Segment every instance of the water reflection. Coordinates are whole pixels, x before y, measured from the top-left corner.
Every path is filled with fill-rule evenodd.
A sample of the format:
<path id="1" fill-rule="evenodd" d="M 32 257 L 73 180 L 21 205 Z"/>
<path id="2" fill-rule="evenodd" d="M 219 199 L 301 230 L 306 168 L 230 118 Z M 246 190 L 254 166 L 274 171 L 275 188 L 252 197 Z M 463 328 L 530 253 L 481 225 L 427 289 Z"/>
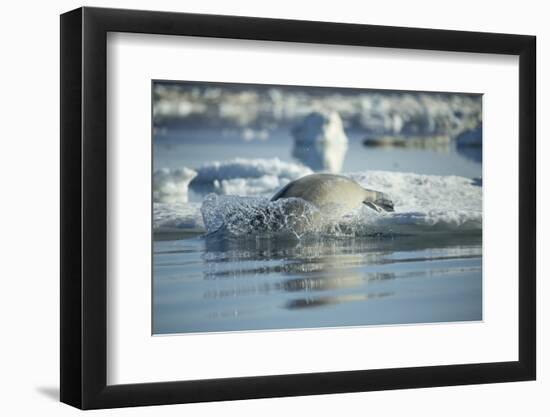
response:
<path id="1" fill-rule="evenodd" d="M 401 149 L 406 149 L 427 150 L 435 152 L 444 153 L 455 152 L 467 159 L 478 163 L 482 163 L 482 126 L 478 125 L 477 127 L 463 131 L 455 138 L 445 134 L 430 136 L 376 135 L 370 135 L 364 138 L 362 143 L 365 147 L 372 148 L 378 148 L 390 150 Z"/>
<path id="2" fill-rule="evenodd" d="M 371 300 L 395 295 L 395 291 L 374 291 L 370 288 L 374 283 L 398 279 L 437 276 L 476 271 L 478 267 L 469 268 L 455 262 L 471 258 L 480 258 L 479 236 L 469 236 L 465 235 L 452 241 L 436 236 L 367 239 L 344 239 L 314 238 L 307 240 L 256 238 L 233 239 L 210 237 L 205 238 L 205 246 L 203 279 L 218 287 L 205 291 L 204 298 L 217 299 L 277 294 L 282 295 L 283 307 L 287 309 L 300 309 Z M 433 265 L 426 269 L 427 260 Z"/>
<path id="3" fill-rule="evenodd" d="M 396 135 L 368 136 L 363 140 L 363 145 L 367 147 L 380 148 L 388 149 L 389 150 L 398 148 L 411 149 L 426 150 L 444 153 L 448 153 L 450 151 L 451 141 L 449 136 L 442 134 L 443 135 L 425 136 L 410 136 Z"/>
<path id="4" fill-rule="evenodd" d="M 463 146 L 461 147 L 457 146 L 457 151 L 460 155 L 469 160 L 480 163 L 482 162 L 482 147 L 480 146 Z"/>
<path id="5" fill-rule="evenodd" d="M 375 324 L 479 319 L 481 312 L 481 235 L 431 235 L 420 236 L 340 239 L 321 237 L 303 239 L 257 238 L 198 237 L 171 241 L 156 241 L 154 256 L 154 333 L 165 333 L 327 327 Z"/>
<path id="6" fill-rule="evenodd" d="M 228 262 L 248 260 L 289 259 L 295 258 L 308 259 L 317 259 L 328 256 L 358 255 L 369 257 L 372 262 L 384 255 L 423 251 L 431 248 L 433 253 L 467 250 L 472 247 L 477 254 L 481 236 L 477 233 L 470 234 L 466 233 L 453 235 L 451 240 L 446 234 L 433 233 L 419 236 L 379 237 L 372 237 L 336 238 L 316 236 L 299 239 L 288 237 L 281 237 L 273 238 L 260 236 L 232 238 L 209 235 L 204 237 L 205 251 L 202 256 L 207 263 L 214 262 Z"/>
<path id="7" fill-rule="evenodd" d="M 322 142 L 304 146 L 300 144 L 295 143 L 292 152 L 292 156 L 315 171 L 327 171 L 331 173 L 337 173 L 341 172 L 345 156 L 348 148 L 347 144 L 341 143 L 328 143 Z"/>
<path id="8" fill-rule="evenodd" d="M 286 303 L 286 307 L 289 309 L 299 309 L 315 307 L 319 307 L 337 304 L 347 302 L 360 301 L 364 301 L 377 298 L 385 297 L 393 295 L 390 291 L 385 293 L 359 294 L 353 294 L 329 297 L 307 298 L 292 300 Z"/>
<path id="9" fill-rule="evenodd" d="M 468 130 L 461 133 L 456 139 L 456 148 L 458 153 L 467 159 L 480 163 L 482 162 L 482 126 L 480 125 L 474 129 Z"/>

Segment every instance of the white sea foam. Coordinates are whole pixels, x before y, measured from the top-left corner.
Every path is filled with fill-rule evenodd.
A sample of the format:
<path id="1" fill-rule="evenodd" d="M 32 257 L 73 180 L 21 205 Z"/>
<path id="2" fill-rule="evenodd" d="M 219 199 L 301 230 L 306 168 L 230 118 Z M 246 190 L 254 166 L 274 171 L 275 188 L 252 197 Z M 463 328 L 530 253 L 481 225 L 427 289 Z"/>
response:
<path id="1" fill-rule="evenodd" d="M 287 233 L 299 236 L 309 233 L 324 234 L 332 236 L 355 236 L 413 234 L 432 232 L 480 232 L 482 225 L 482 189 L 471 179 L 454 176 L 435 176 L 378 171 L 368 171 L 348 174 L 365 187 L 387 193 L 394 201 L 395 213 L 378 213 L 365 207 L 338 219 L 326 218 L 313 206 L 300 199 L 287 199 L 271 202 L 267 196 L 248 197 L 210 194 L 201 205 L 197 203 L 154 203 L 154 228 L 156 232 L 171 231 L 190 231 L 211 233 L 222 232 L 235 236 L 272 233 Z M 235 189 L 243 188 L 253 190 L 251 185 L 241 185 Z M 242 182 L 259 180 L 253 178 Z"/>

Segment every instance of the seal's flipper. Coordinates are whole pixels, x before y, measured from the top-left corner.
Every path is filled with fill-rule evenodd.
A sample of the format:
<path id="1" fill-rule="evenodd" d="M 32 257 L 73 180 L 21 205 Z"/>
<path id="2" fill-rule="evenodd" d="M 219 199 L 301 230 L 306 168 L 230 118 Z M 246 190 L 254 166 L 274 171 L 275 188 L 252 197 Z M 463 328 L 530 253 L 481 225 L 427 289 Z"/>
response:
<path id="1" fill-rule="evenodd" d="M 394 207 L 393 203 L 389 197 L 385 194 L 381 192 L 372 191 L 370 190 L 366 190 L 371 192 L 370 193 L 369 197 L 363 201 L 363 204 L 374 210 L 378 212 L 384 211 L 389 212 L 394 212 Z"/>
<path id="2" fill-rule="evenodd" d="M 364 202 L 365 205 L 374 210 L 378 212 L 381 212 L 381 208 L 377 206 L 372 202 Z"/>

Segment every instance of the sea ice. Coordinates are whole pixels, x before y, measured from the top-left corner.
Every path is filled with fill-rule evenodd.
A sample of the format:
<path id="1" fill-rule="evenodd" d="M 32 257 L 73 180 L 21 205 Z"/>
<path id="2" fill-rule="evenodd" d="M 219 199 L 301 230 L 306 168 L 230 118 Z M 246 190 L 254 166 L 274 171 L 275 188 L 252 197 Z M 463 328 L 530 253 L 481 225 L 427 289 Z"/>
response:
<path id="1" fill-rule="evenodd" d="M 309 114 L 298 124 L 292 130 L 294 141 L 293 156 L 311 168 L 317 171 L 327 171 L 333 173 L 340 173 L 348 145 L 348 139 L 344 130 L 342 120 L 337 112 L 322 112 L 318 111 Z"/>
<path id="2" fill-rule="evenodd" d="M 154 172 L 153 177 L 153 198 L 154 202 L 186 202 L 187 198 L 188 186 L 192 179 L 197 175 L 196 171 L 184 167 L 179 169 L 160 169 Z"/>

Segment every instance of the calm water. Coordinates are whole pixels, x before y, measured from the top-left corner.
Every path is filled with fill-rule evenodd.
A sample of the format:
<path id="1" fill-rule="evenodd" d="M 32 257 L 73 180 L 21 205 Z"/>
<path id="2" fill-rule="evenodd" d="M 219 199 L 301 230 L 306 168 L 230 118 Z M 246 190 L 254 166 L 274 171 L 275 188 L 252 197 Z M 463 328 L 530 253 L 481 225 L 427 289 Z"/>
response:
<path id="1" fill-rule="evenodd" d="M 436 238 L 403 237 L 394 239 L 284 241 L 267 239 L 224 241 L 198 237 L 178 240 L 156 241 L 154 247 L 154 333 L 171 333 L 341 326 L 479 320 L 482 312 L 481 285 L 481 240 L 472 236 L 452 239 L 440 236 Z"/>
<path id="2" fill-rule="evenodd" d="M 482 249 L 481 234 L 427 234 L 419 236 L 344 238 L 239 238 L 207 237 L 195 234 L 175 236 L 154 236 L 153 249 L 153 334 L 175 333 L 350 326 L 482 320 Z M 206 131 L 185 134 L 185 141 L 181 141 L 182 132 L 160 135 L 155 139 L 154 168 L 197 167 L 202 162 L 235 158 L 271 158 L 276 156 L 285 161 L 293 161 L 291 154 L 291 140 L 282 134 L 274 140 L 245 142 L 236 137 L 216 139 Z M 451 148 L 443 151 L 366 149 L 361 143 L 359 135 L 350 135 L 350 145 L 344 161 L 344 172 L 372 169 L 473 177 L 481 177 L 481 164 Z M 204 196 L 198 192 L 189 192 L 190 201 L 201 201 Z"/>
<path id="3" fill-rule="evenodd" d="M 208 161 L 220 161 L 238 158 L 272 158 L 277 157 L 286 162 L 298 162 L 292 156 L 292 139 L 286 128 L 273 132 L 268 140 L 243 141 L 239 135 L 233 134 L 220 135 L 218 130 L 204 130 L 174 131 L 167 131 L 156 136 L 153 156 L 155 169 L 164 168 L 197 167 Z M 480 156 L 471 149 L 458 150 L 452 145 L 431 150 L 394 148 L 390 149 L 365 147 L 361 142 L 365 135 L 359 132 L 347 131 L 349 140 L 348 150 L 344 157 L 343 172 L 374 170 L 396 171 L 435 175 L 457 175 L 470 178 L 481 177 L 483 167 L 477 160 Z"/>

